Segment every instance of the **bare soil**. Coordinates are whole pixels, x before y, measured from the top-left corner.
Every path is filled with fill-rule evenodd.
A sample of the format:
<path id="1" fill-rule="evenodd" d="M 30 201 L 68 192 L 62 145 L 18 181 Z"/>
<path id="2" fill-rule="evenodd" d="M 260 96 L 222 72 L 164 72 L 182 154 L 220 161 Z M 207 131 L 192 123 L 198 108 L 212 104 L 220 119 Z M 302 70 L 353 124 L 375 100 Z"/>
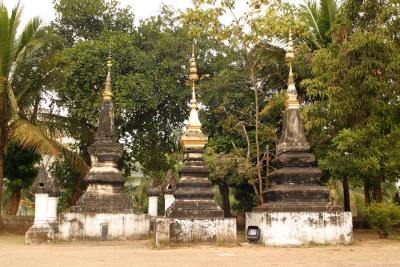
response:
<path id="1" fill-rule="evenodd" d="M 73 267 L 112 266 L 122 267 L 127 266 L 172 266 L 176 267 L 183 266 L 204 266 L 209 267 L 214 266 L 223 267 L 244 266 L 248 267 L 269 266 L 359 266 L 367 267 L 371 266 L 400 266 L 400 240 L 380 240 L 374 231 L 356 231 L 354 235 L 354 241 L 352 245 L 344 246 L 314 246 L 295 248 L 279 248 L 241 243 L 234 247 L 218 246 L 210 246 L 198 244 L 187 247 L 179 247 L 158 249 L 153 247 L 153 242 L 148 240 L 136 241 L 111 241 L 99 242 L 95 241 L 64 243 L 59 243 L 52 245 L 42 245 L 32 246 L 24 245 L 24 237 L 10 234 L 0 234 L 0 267 L 26 267 L 31 266 L 36 267 L 53 267 L 64 266 Z"/>

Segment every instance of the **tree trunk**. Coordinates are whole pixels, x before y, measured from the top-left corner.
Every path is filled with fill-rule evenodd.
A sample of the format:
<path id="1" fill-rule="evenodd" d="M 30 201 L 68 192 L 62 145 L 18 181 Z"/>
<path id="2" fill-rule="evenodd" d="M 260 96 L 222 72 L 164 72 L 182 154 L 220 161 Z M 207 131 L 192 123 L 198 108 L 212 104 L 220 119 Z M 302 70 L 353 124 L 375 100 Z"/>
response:
<path id="1" fill-rule="evenodd" d="M 6 214 L 11 215 L 16 215 L 18 211 L 20 202 L 21 200 L 21 192 L 19 191 L 17 192 L 12 192 L 12 193 L 9 200 L 7 205 Z"/>
<path id="2" fill-rule="evenodd" d="M 349 186 L 348 178 L 349 177 L 345 176 L 343 178 L 342 184 L 343 182 L 343 186 L 344 204 L 344 211 L 351 211 L 350 201 L 350 197 Z"/>
<path id="3" fill-rule="evenodd" d="M 70 201 L 69 202 L 69 206 L 74 206 L 79 199 L 83 193 L 82 189 L 81 188 L 81 184 L 83 180 L 84 177 L 82 175 L 78 175 L 80 176 L 76 179 L 73 191 L 71 195 Z"/>
<path id="4" fill-rule="evenodd" d="M 265 161 L 266 163 L 266 171 L 267 173 L 265 177 L 265 191 L 269 190 L 268 189 L 269 183 L 269 166 L 270 168 L 269 163 L 269 145 L 267 145 L 267 157 Z"/>
<path id="5" fill-rule="evenodd" d="M 381 184 L 381 180 L 379 177 L 376 182 L 373 185 L 373 192 L 374 198 L 377 203 L 381 203 L 382 201 L 382 193 Z"/>
<path id="6" fill-rule="evenodd" d="M 262 190 L 263 192 L 262 175 L 262 162 L 260 162 L 260 155 L 259 134 L 259 110 L 257 82 L 256 78 L 253 67 L 251 70 L 251 75 L 254 93 L 255 103 L 255 138 L 256 148 L 257 168 L 257 174 L 259 182 L 259 195 L 258 193 L 259 199 L 259 203 L 263 205 Z"/>
<path id="7" fill-rule="evenodd" d="M 371 200 L 370 191 L 371 187 L 370 189 L 370 184 L 368 182 L 364 182 L 364 191 L 365 205 L 366 207 L 370 206 Z"/>
<path id="8" fill-rule="evenodd" d="M 221 182 L 217 184 L 220 192 L 222 205 L 222 208 L 224 212 L 224 217 L 231 217 L 230 205 L 229 194 L 229 185 L 225 182 Z"/>

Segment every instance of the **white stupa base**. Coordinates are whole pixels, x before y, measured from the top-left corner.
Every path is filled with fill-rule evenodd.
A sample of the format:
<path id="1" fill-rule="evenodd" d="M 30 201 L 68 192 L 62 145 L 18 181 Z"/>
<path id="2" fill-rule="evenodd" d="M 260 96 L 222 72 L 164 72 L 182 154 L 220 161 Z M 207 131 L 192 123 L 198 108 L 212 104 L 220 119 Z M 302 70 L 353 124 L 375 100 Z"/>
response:
<path id="1" fill-rule="evenodd" d="M 236 218 L 202 219 L 185 219 L 163 218 L 157 218 L 155 230 L 156 232 L 156 246 L 167 245 L 171 243 L 213 242 L 236 242 L 237 237 L 236 228 Z"/>
<path id="2" fill-rule="evenodd" d="M 60 213 L 59 230 L 59 239 L 64 241 L 85 240 L 121 240 L 144 239 L 149 237 L 150 227 L 150 220 L 148 215 L 144 214 L 122 213 L 123 214 L 101 213 Z"/>
<path id="3" fill-rule="evenodd" d="M 55 242 L 55 232 L 53 228 L 46 222 L 35 222 L 35 224 L 28 229 L 28 230 L 25 234 L 25 244 L 29 245 L 30 244 L 37 244 L 50 243 L 50 244 Z"/>
<path id="4" fill-rule="evenodd" d="M 352 217 L 351 212 L 248 212 L 246 215 L 246 230 L 248 226 L 258 226 L 261 231 L 260 241 L 266 245 L 275 246 L 298 246 L 312 244 L 348 244 L 352 242 Z"/>

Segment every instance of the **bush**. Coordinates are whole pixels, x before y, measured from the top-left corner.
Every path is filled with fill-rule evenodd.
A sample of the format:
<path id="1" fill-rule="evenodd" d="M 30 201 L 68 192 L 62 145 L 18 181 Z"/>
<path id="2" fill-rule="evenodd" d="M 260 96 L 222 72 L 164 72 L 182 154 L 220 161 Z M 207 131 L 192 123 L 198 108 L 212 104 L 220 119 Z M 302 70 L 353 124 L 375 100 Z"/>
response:
<path id="1" fill-rule="evenodd" d="M 393 232 L 394 226 L 400 223 L 400 206 L 392 203 L 372 203 L 366 210 L 365 215 L 371 227 L 377 230 L 381 238 L 388 238 L 389 234 Z"/>

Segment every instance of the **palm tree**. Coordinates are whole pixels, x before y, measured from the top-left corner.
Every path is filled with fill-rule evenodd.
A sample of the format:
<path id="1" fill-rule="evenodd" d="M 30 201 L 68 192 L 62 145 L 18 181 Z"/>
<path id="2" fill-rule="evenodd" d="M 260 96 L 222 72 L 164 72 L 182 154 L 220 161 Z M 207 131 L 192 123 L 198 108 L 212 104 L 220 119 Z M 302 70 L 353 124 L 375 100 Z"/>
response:
<path id="1" fill-rule="evenodd" d="M 338 2 L 335 0 L 320 0 L 318 5 L 317 0 L 304 0 L 304 4 L 300 5 L 300 10 L 301 17 L 308 26 L 313 36 L 312 42 L 314 46 L 318 49 L 324 47 L 332 41 L 330 33 L 333 25 L 336 19 L 338 6 Z"/>
<path id="2" fill-rule="evenodd" d="M 41 25 L 41 20 L 37 17 L 33 18 L 24 28 L 17 37 L 17 34 L 22 12 L 22 8 L 19 3 L 13 8 L 10 14 L 2 1 L 0 1 L 0 204 L 2 200 L 4 172 L 4 158 L 7 145 L 11 140 L 23 148 L 58 157 L 62 156 L 72 158 L 84 171 L 87 165 L 78 156 L 63 145 L 57 142 L 56 139 L 65 136 L 67 127 L 65 123 L 60 122 L 61 116 L 39 112 L 39 105 L 45 82 L 51 72 L 45 74 L 37 75 L 43 56 L 41 52 L 45 45 L 44 39 L 45 33 Z M 31 75 L 26 75 L 28 70 Z"/>

